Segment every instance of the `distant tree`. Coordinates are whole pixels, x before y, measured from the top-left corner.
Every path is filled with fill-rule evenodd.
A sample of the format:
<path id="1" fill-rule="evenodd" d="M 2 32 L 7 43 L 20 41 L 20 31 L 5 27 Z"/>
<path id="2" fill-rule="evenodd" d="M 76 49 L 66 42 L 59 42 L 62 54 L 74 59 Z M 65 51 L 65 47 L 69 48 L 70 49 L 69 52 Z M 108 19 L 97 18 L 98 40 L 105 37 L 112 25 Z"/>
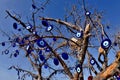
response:
<path id="1" fill-rule="evenodd" d="M 8 10 L 6 10 L 8 17 L 9 17 L 17 21 L 13 23 L 13 29 L 20 31 L 21 34 L 14 34 L 14 37 L 9 37 L 8 43 L 9 42 L 10 43 L 12 47 L 17 47 L 20 49 L 16 49 L 14 53 L 10 54 L 11 58 L 12 56 L 16 57 L 20 54 L 20 50 L 25 50 L 21 53 L 23 54 L 24 53 L 26 57 L 32 66 L 33 67 L 33 71 L 23 69 L 18 66 L 13 65 L 8 69 L 14 69 L 17 71 L 18 79 L 24 80 L 27 76 L 31 76 L 33 80 L 51 80 L 55 79 L 55 75 L 63 74 L 56 78 L 58 78 L 62 79 L 61 76 L 67 76 L 67 78 L 65 79 L 72 80 L 85 80 L 85 77 L 88 77 L 88 80 L 108 80 L 106 79 L 115 80 L 119 80 L 120 68 L 120 51 L 116 52 L 116 57 L 114 61 L 109 66 L 108 63 L 108 55 L 110 51 L 115 49 L 115 48 L 119 47 L 120 38 L 119 34 L 115 36 L 115 41 L 111 41 L 111 39 L 108 35 L 105 29 L 109 29 L 109 26 L 104 25 L 102 22 L 102 12 L 98 12 L 97 10 L 92 11 L 92 10 L 86 8 L 84 0 L 82 1 L 83 3 L 83 8 L 79 9 L 76 5 L 73 5 L 72 9 L 66 13 L 64 20 L 47 17 L 46 17 L 39 15 L 39 12 L 44 10 L 47 5 L 49 5 L 49 0 L 46 0 L 42 5 L 38 6 L 36 5 L 34 0 L 32 0 L 33 2 L 32 7 L 34 10 L 29 18 L 32 18 L 27 22 L 23 21 L 21 17 L 18 17 L 21 15 L 13 14 Z M 87 68 L 90 76 L 83 76 L 87 73 L 83 70 Z M 7 49 L 2 53 L 4 54 L 8 54 L 10 53 L 9 49 Z M 6 42 L 2 41 L 0 45 L 5 46 Z M 94 56 L 93 52 L 98 54 L 98 56 Z M 18 27 L 20 25 L 23 27 Z M 114 40 L 113 37 L 112 40 Z M 23 75 L 20 74 L 23 73 Z M 79 0 L 77 1 L 80 2 Z M 79 2 L 78 5 L 80 4 Z"/>

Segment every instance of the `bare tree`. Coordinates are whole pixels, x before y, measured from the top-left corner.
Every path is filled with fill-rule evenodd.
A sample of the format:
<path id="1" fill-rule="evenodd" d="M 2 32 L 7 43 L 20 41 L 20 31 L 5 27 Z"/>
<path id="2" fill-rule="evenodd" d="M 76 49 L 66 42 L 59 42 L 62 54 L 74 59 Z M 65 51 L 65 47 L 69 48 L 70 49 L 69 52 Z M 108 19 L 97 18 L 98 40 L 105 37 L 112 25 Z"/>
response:
<path id="1" fill-rule="evenodd" d="M 78 9 L 76 5 L 73 5 L 72 9 L 67 13 L 64 20 L 47 17 L 42 16 L 38 14 L 40 11 L 44 11 L 45 8 L 49 2 L 49 0 L 47 0 L 40 6 L 39 7 L 35 5 L 35 1 L 33 0 L 32 0 L 33 2 L 32 6 L 34 10 L 32 13 L 31 17 L 31 21 L 26 22 L 22 20 L 19 16 L 19 15 L 11 13 L 9 10 L 6 10 L 7 16 L 15 20 L 17 22 L 13 23 L 13 28 L 16 30 L 21 31 L 20 37 L 18 34 L 15 34 L 15 37 L 9 38 L 9 41 L 13 47 L 18 47 L 24 51 L 26 57 L 31 64 L 33 68 L 33 71 L 23 69 L 18 66 L 12 66 L 8 69 L 14 69 L 16 70 L 18 75 L 18 79 L 24 80 L 26 76 L 31 76 L 33 80 L 51 80 L 55 78 L 55 75 L 60 74 L 67 76 L 67 79 L 72 80 L 83 80 L 85 79 L 84 75 L 85 73 L 84 69 L 86 69 L 87 67 L 90 76 L 87 76 L 89 80 L 105 80 L 110 79 L 114 80 L 118 78 L 118 74 L 120 74 L 120 52 L 118 51 L 116 55 L 115 62 L 111 62 L 110 66 L 108 63 L 108 54 L 110 50 L 114 50 L 114 46 L 118 46 L 116 45 L 119 44 L 119 35 L 116 35 L 115 40 L 113 43 L 105 30 L 105 26 L 102 22 L 102 12 L 98 12 L 97 10 L 94 10 L 94 12 L 90 12 L 90 10 L 86 8 L 86 6 L 84 0 L 82 0 L 83 4 L 83 8 L 82 9 Z M 15 53 L 10 55 L 16 57 L 20 55 L 19 50 L 16 50 Z M 47 76 L 46 78 L 45 74 L 43 74 L 44 70 L 43 67 L 48 68 L 46 69 L 50 72 L 46 72 Z M 9 48 L 2 52 L 4 53 L 2 54 L 8 54 L 9 52 Z M 98 57 L 97 57 L 93 55 L 93 51 L 96 53 L 98 53 Z M 5 42 L 2 42 L 1 45 L 5 47 Z M 23 27 L 18 29 L 18 24 L 22 26 Z M 59 66 L 58 69 L 54 67 Z M 98 49 L 98 52 L 94 51 Z M 101 59 L 102 55 L 104 57 Z M 78 0 L 78 4 L 79 4 L 79 0 Z M 37 20 L 39 17 L 39 21 Z M 23 73 L 23 75 L 20 74 Z"/>

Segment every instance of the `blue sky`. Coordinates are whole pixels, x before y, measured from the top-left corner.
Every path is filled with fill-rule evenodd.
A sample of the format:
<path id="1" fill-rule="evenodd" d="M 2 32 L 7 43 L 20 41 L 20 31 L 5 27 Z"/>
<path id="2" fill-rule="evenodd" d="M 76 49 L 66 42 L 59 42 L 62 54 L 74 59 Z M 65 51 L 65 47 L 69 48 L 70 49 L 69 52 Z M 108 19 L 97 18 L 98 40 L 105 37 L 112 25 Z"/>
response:
<path id="1" fill-rule="evenodd" d="M 5 32 L 10 33 L 12 31 L 12 27 L 11 27 L 13 22 L 14 22 L 11 18 L 5 19 L 6 15 L 5 10 L 10 10 L 12 12 L 16 12 L 20 14 L 21 16 L 25 18 L 28 14 L 29 15 L 31 14 L 28 12 L 32 11 L 31 4 L 31 0 L 0 0 L 0 29 L 4 30 Z M 109 23 L 110 23 L 111 27 L 110 31 L 114 32 L 118 32 L 116 31 L 120 30 L 119 25 L 120 27 L 120 9 L 119 11 L 120 5 L 119 6 L 120 0 L 86 0 L 87 4 L 97 8 L 99 10 L 105 11 L 104 12 L 104 20 Z M 23 55 L 22 57 L 22 61 L 23 59 L 22 63 L 19 59 L 21 59 L 21 58 L 13 59 L 15 60 L 8 59 L 8 56 L 4 56 L 0 55 L 0 74 L 1 72 L 0 76 L 1 80 L 16 80 L 17 76 L 16 78 L 16 73 L 13 69 L 13 71 L 9 71 L 7 70 L 10 65 L 13 64 L 18 64 L 19 62 L 19 65 L 25 63 L 23 64 L 27 63 L 26 58 L 25 60 Z M 44 15 L 49 17 L 60 18 L 64 16 L 65 11 L 65 7 L 69 7 L 72 5 L 70 4 L 76 3 L 75 1 L 77 0 L 51 0 L 51 3 L 48 5 Z M 0 34 L 0 42 L 1 42 L 7 39 Z M 2 46 L 1 48 L 0 46 L 0 53 L 3 50 Z M 25 67 L 26 68 L 25 64 L 23 67 Z"/>

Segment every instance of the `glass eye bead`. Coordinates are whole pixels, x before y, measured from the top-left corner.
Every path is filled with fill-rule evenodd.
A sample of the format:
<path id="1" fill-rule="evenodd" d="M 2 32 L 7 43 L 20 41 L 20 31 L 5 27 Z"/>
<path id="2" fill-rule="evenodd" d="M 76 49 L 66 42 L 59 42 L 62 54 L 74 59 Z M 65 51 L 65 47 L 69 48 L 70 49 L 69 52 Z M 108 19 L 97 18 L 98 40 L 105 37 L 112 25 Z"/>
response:
<path id="1" fill-rule="evenodd" d="M 101 47 L 104 49 L 108 49 L 111 45 L 112 43 L 110 39 L 104 39 L 101 43 Z"/>
<path id="2" fill-rule="evenodd" d="M 17 57 L 19 55 L 16 53 L 14 53 L 14 57 Z"/>
<path id="3" fill-rule="evenodd" d="M 67 53 L 62 53 L 62 57 L 64 60 L 68 60 L 69 57 Z"/>
<path id="4" fill-rule="evenodd" d="M 5 46 L 5 42 L 0 43 L 3 45 L 1 46 Z"/>
<path id="5" fill-rule="evenodd" d="M 53 41 L 57 41 L 57 39 L 55 38 L 53 38 Z"/>
<path id="6" fill-rule="evenodd" d="M 90 60 L 90 64 L 93 65 L 95 64 L 95 61 L 92 57 Z"/>
<path id="7" fill-rule="evenodd" d="M 59 62 L 57 58 L 55 58 L 54 57 L 53 62 L 57 67 L 59 64 Z"/>
<path id="8" fill-rule="evenodd" d="M 42 39 L 38 39 L 40 40 L 37 40 L 37 45 L 40 47 L 45 47 L 46 46 L 46 42 Z"/>
<path id="9" fill-rule="evenodd" d="M 33 4 L 32 3 L 32 8 L 34 9 L 38 8 Z"/>
<path id="10" fill-rule="evenodd" d="M 76 67 L 76 71 L 77 73 L 81 73 L 82 69 L 81 65 L 79 63 Z"/>
<path id="11" fill-rule="evenodd" d="M 53 28 L 53 26 L 51 25 L 47 27 L 46 30 L 48 32 L 50 32 Z"/>
<path id="12" fill-rule="evenodd" d="M 41 61 L 44 61 L 45 59 L 45 57 L 41 54 L 40 53 L 39 57 Z"/>
<path id="13" fill-rule="evenodd" d="M 13 23 L 13 28 L 16 29 L 17 29 L 17 23 Z"/>
<path id="14" fill-rule="evenodd" d="M 51 48 L 46 47 L 45 51 L 48 52 L 52 51 L 49 49 Z"/>
<path id="15" fill-rule="evenodd" d="M 32 25 L 30 24 L 25 28 L 28 30 L 32 29 Z"/>
<path id="16" fill-rule="evenodd" d="M 92 15 L 91 14 L 91 12 L 87 11 L 86 11 L 85 15 L 88 16 Z"/>
<path id="17" fill-rule="evenodd" d="M 49 25 L 48 21 L 44 20 L 42 20 L 42 25 L 46 26 L 47 28 Z"/>
<path id="18" fill-rule="evenodd" d="M 10 53 L 9 52 L 9 50 L 7 49 L 3 52 L 6 54 Z"/>
<path id="19" fill-rule="evenodd" d="M 77 38 L 82 38 L 83 36 L 83 31 L 79 32 L 77 32 L 76 35 Z"/>

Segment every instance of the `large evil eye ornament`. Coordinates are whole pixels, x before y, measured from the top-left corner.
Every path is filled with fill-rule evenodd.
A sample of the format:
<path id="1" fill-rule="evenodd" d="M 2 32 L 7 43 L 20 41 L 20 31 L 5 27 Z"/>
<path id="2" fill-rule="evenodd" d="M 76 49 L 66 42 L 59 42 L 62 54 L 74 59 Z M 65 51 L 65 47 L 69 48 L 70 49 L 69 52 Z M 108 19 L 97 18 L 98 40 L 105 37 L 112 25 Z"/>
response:
<path id="1" fill-rule="evenodd" d="M 95 64 L 95 61 L 92 57 L 90 60 L 90 64 L 93 65 Z"/>
<path id="2" fill-rule="evenodd" d="M 59 62 L 57 58 L 55 58 L 54 57 L 53 62 L 57 67 L 59 64 Z"/>
<path id="3" fill-rule="evenodd" d="M 42 39 L 38 39 L 37 41 L 37 45 L 40 47 L 45 47 L 46 46 L 46 42 Z"/>
<path id="4" fill-rule="evenodd" d="M 101 46 L 103 49 L 107 49 L 111 46 L 111 42 L 112 43 L 110 39 L 105 39 L 101 42 Z"/>
<path id="5" fill-rule="evenodd" d="M 79 31 L 81 32 L 77 32 L 76 35 L 77 38 L 82 38 L 83 36 L 83 31 Z"/>
<path id="6" fill-rule="evenodd" d="M 50 24 L 46 29 L 47 32 L 50 32 L 53 28 L 52 24 L 51 26 Z"/>
<path id="7" fill-rule="evenodd" d="M 46 26 L 47 28 L 49 25 L 48 21 L 44 20 L 42 20 L 42 25 Z"/>
<path id="8" fill-rule="evenodd" d="M 62 53 L 61 55 L 64 60 L 68 60 L 69 57 L 67 53 Z"/>
<path id="9" fill-rule="evenodd" d="M 79 64 L 78 64 L 75 69 L 76 69 L 76 71 L 77 73 L 81 73 L 82 70 L 82 66 Z"/>

